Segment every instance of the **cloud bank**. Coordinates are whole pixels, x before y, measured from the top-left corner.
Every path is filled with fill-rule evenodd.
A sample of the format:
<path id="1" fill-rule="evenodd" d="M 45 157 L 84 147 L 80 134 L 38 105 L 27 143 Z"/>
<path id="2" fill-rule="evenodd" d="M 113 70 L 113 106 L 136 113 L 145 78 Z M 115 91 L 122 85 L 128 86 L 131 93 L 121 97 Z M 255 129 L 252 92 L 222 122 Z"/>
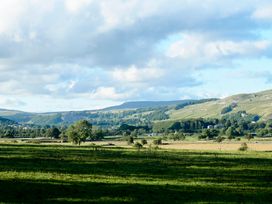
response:
<path id="1" fill-rule="evenodd" d="M 234 93 L 233 89 L 224 91 L 208 86 L 210 80 L 205 76 L 216 72 L 220 76 L 220 70 L 227 69 L 240 71 L 239 63 L 262 58 L 267 58 L 270 64 L 272 41 L 270 34 L 272 22 L 272 5 L 270 1 L 261 1 L 251 0 L 238 2 L 233 0 L 224 1 L 206 0 L 179 1 L 153 0 L 146 1 L 136 0 L 123 1 L 119 0 L 61 0 L 57 1 L 51 0 L 46 1 L 38 0 L 0 0 L 0 106 L 5 107 L 36 111 L 80 109 L 91 109 L 117 103 L 128 100 L 161 100 L 186 98 L 189 92 L 191 97 L 196 98 L 202 97 L 213 91 L 213 97 Z M 271 74 L 269 68 L 259 67 L 254 70 Z M 268 86 L 270 81 L 264 75 L 262 83 Z M 40 100 L 41 106 L 34 105 Z M 256 86 L 256 91 L 264 86 Z M 219 80 L 228 80 L 221 76 Z M 248 77 L 249 84 L 252 77 Z M 196 90 L 194 95 L 191 90 Z M 247 91 L 255 91 L 251 88 Z"/>

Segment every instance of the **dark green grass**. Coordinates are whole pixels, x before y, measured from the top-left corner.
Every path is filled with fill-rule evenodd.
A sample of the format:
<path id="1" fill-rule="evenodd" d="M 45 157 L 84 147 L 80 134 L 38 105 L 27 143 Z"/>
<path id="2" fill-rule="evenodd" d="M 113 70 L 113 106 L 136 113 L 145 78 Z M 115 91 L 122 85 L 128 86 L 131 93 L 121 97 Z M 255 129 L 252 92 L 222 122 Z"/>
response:
<path id="1" fill-rule="evenodd" d="M 96 151 L 89 147 L 54 146 L 32 145 L 0 145 L 0 202 L 9 203 L 19 202 L 24 203 L 60 203 L 75 202 L 118 203 L 122 202 L 135 203 L 182 203 L 186 202 L 219 203 L 231 202 L 236 203 L 272 203 L 272 153 L 268 152 L 259 153 L 255 152 L 211 152 L 189 151 L 154 151 L 142 150 L 138 152 L 134 150 L 122 149 L 104 149 Z"/>

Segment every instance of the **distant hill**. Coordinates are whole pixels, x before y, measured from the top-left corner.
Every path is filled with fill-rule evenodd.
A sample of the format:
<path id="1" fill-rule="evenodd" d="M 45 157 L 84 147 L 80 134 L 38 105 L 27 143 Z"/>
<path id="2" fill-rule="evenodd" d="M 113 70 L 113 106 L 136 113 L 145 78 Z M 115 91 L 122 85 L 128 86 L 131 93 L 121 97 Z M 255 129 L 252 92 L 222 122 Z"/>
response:
<path id="1" fill-rule="evenodd" d="M 192 104 L 201 103 L 212 100 L 217 100 L 215 99 L 205 99 L 203 100 L 185 100 L 163 101 L 148 101 L 126 102 L 120 105 L 110 107 L 100 110 L 74 111 L 61 112 L 41 113 L 30 113 L 13 110 L 6 110 L 4 109 L 0 110 L 0 115 L 8 119 L 13 120 L 19 123 L 25 124 L 48 125 L 61 125 L 65 124 L 68 125 L 73 123 L 76 121 L 84 119 L 90 120 L 94 125 L 105 126 L 110 126 L 119 125 L 123 123 L 142 125 L 157 120 L 164 120 L 169 118 L 167 111 L 177 108 L 177 109 L 185 107 Z"/>
<path id="2" fill-rule="evenodd" d="M 135 109 L 155 108 L 163 107 L 180 105 L 193 103 L 199 100 L 193 100 L 189 99 L 187 100 L 183 100 L 165 101 L 140 101 L 130 102 L 126 102 L 120 105 L 108 107 L 109 108 L 101 109 L 104 111 L 118 110 Z"/>
<path id="3" fill-rule="evenodd" d="M 16 122 L 2 117 L 0 117 L 0 125 L 13 125 L 18 124 Z"/>
<path id="4" fill-rule="evenodd" d="M 105 127 L 119 126 L 124 123 L 132 125 L 145 125 L 157 121 L 178 120 L 196 118 L 220 118 L 229 114 L 236 113 L 240 111 L 246 111 L 247 113 L 259 115 L 262 120 L 272 119 L 272 90 L 269 90 L 250 94 L 240 94 L 221 99 L 182 100 L 168 101 L 146 101 L 126 102 L 120 105 L 110 107 L 100 110 L 75 111 L 44 113 L 29 113 L 20 111 L 0 109 L 0 116 L 9 120 L 24 124 L 49 125 L 69 125 L 79 120 L 85 119 L 89 120 L 92 124 Z"/>
<path id="5" fill-rule="evenodd" d="M 219 118 L 226 114 L 235 113 L 239 111 L 246 111 L 247 113 L 256 114 L 260 116 L 263 120 L 272 119 L 272 90 L 262 91 L 262 92 L 247 94 L 240 94 L 232 96 L 219 100 L 188 106 L 185 107 L 179 110 L 170 110 L 169 115 L 171 120 L 179 119 L 198 118 L 202 117 L 203 118 Z M 225 113 L 222 110 L 226 108 L 226 107 L 230 109 Z"/>

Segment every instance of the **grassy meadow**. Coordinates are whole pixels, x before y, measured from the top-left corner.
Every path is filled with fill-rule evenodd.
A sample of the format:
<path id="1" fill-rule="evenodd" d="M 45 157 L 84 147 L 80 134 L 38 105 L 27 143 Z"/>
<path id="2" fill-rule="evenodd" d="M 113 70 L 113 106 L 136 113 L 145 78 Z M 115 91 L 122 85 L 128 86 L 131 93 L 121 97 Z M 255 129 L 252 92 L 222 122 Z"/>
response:
<path id="1" fill-rule="evenodd" d="M 139 151 L 132 149 L 110 148 L 94 148 L 86 146 L 81 147 L 71 146 L 45 145 L 15 144 L 0 144 L 0 203 L 65 203 L 69 202 L 78 203 L 90 202 L 97 203 L 182 203 L 186 202 L 215 203 L 233 202 L 237 203 L 272 203 L 272 153 L 268 152 L 206 151 L 165 150 L 143 149 Z"/>

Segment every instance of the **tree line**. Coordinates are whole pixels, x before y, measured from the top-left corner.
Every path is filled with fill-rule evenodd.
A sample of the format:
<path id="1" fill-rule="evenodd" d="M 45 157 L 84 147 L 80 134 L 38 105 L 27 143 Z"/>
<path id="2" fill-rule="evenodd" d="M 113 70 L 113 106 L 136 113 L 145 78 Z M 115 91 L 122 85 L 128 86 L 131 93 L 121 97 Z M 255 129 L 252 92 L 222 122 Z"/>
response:
<path id="1" fill-rule="evenodd" d="M 272 120 L 264 121 L 260 121 L 257 115 L 248 114 L 244 111 L 243 111 L 225 116 L 220 119 L 203 119 L 203 118 L 178 121 L 167 121 L 163 123 L 160 122 L 146 125 L 130 125 L 125 123 L 116 128 L 99 128 L 95 126 L 88 120 L 80 120 L 69 126 L 62 126 L 58 127 L 54 126 L 23 126 L 14 124 L 12 125 L 0 125 L 0 137 L 5 138 L 35 138 L 42 137 L 56 139 L 61 139 L 64 141 L 70 141 L 76 144 L 80 144 L 86 140 L 91 141 L 101 140 L 106 136 L 115 136 L 117 135 L 125 137 L 136 137 L 142 135 L 152 135 L 155 133 L 163 135 L 169 135 L 170 139 L 177 140 L 184 139 L 185 135 L 198 134 L 200 139 L 213 139 L 223 135 L 228 137 L 228 139 L 243 136 L 272 136 Z"/>

